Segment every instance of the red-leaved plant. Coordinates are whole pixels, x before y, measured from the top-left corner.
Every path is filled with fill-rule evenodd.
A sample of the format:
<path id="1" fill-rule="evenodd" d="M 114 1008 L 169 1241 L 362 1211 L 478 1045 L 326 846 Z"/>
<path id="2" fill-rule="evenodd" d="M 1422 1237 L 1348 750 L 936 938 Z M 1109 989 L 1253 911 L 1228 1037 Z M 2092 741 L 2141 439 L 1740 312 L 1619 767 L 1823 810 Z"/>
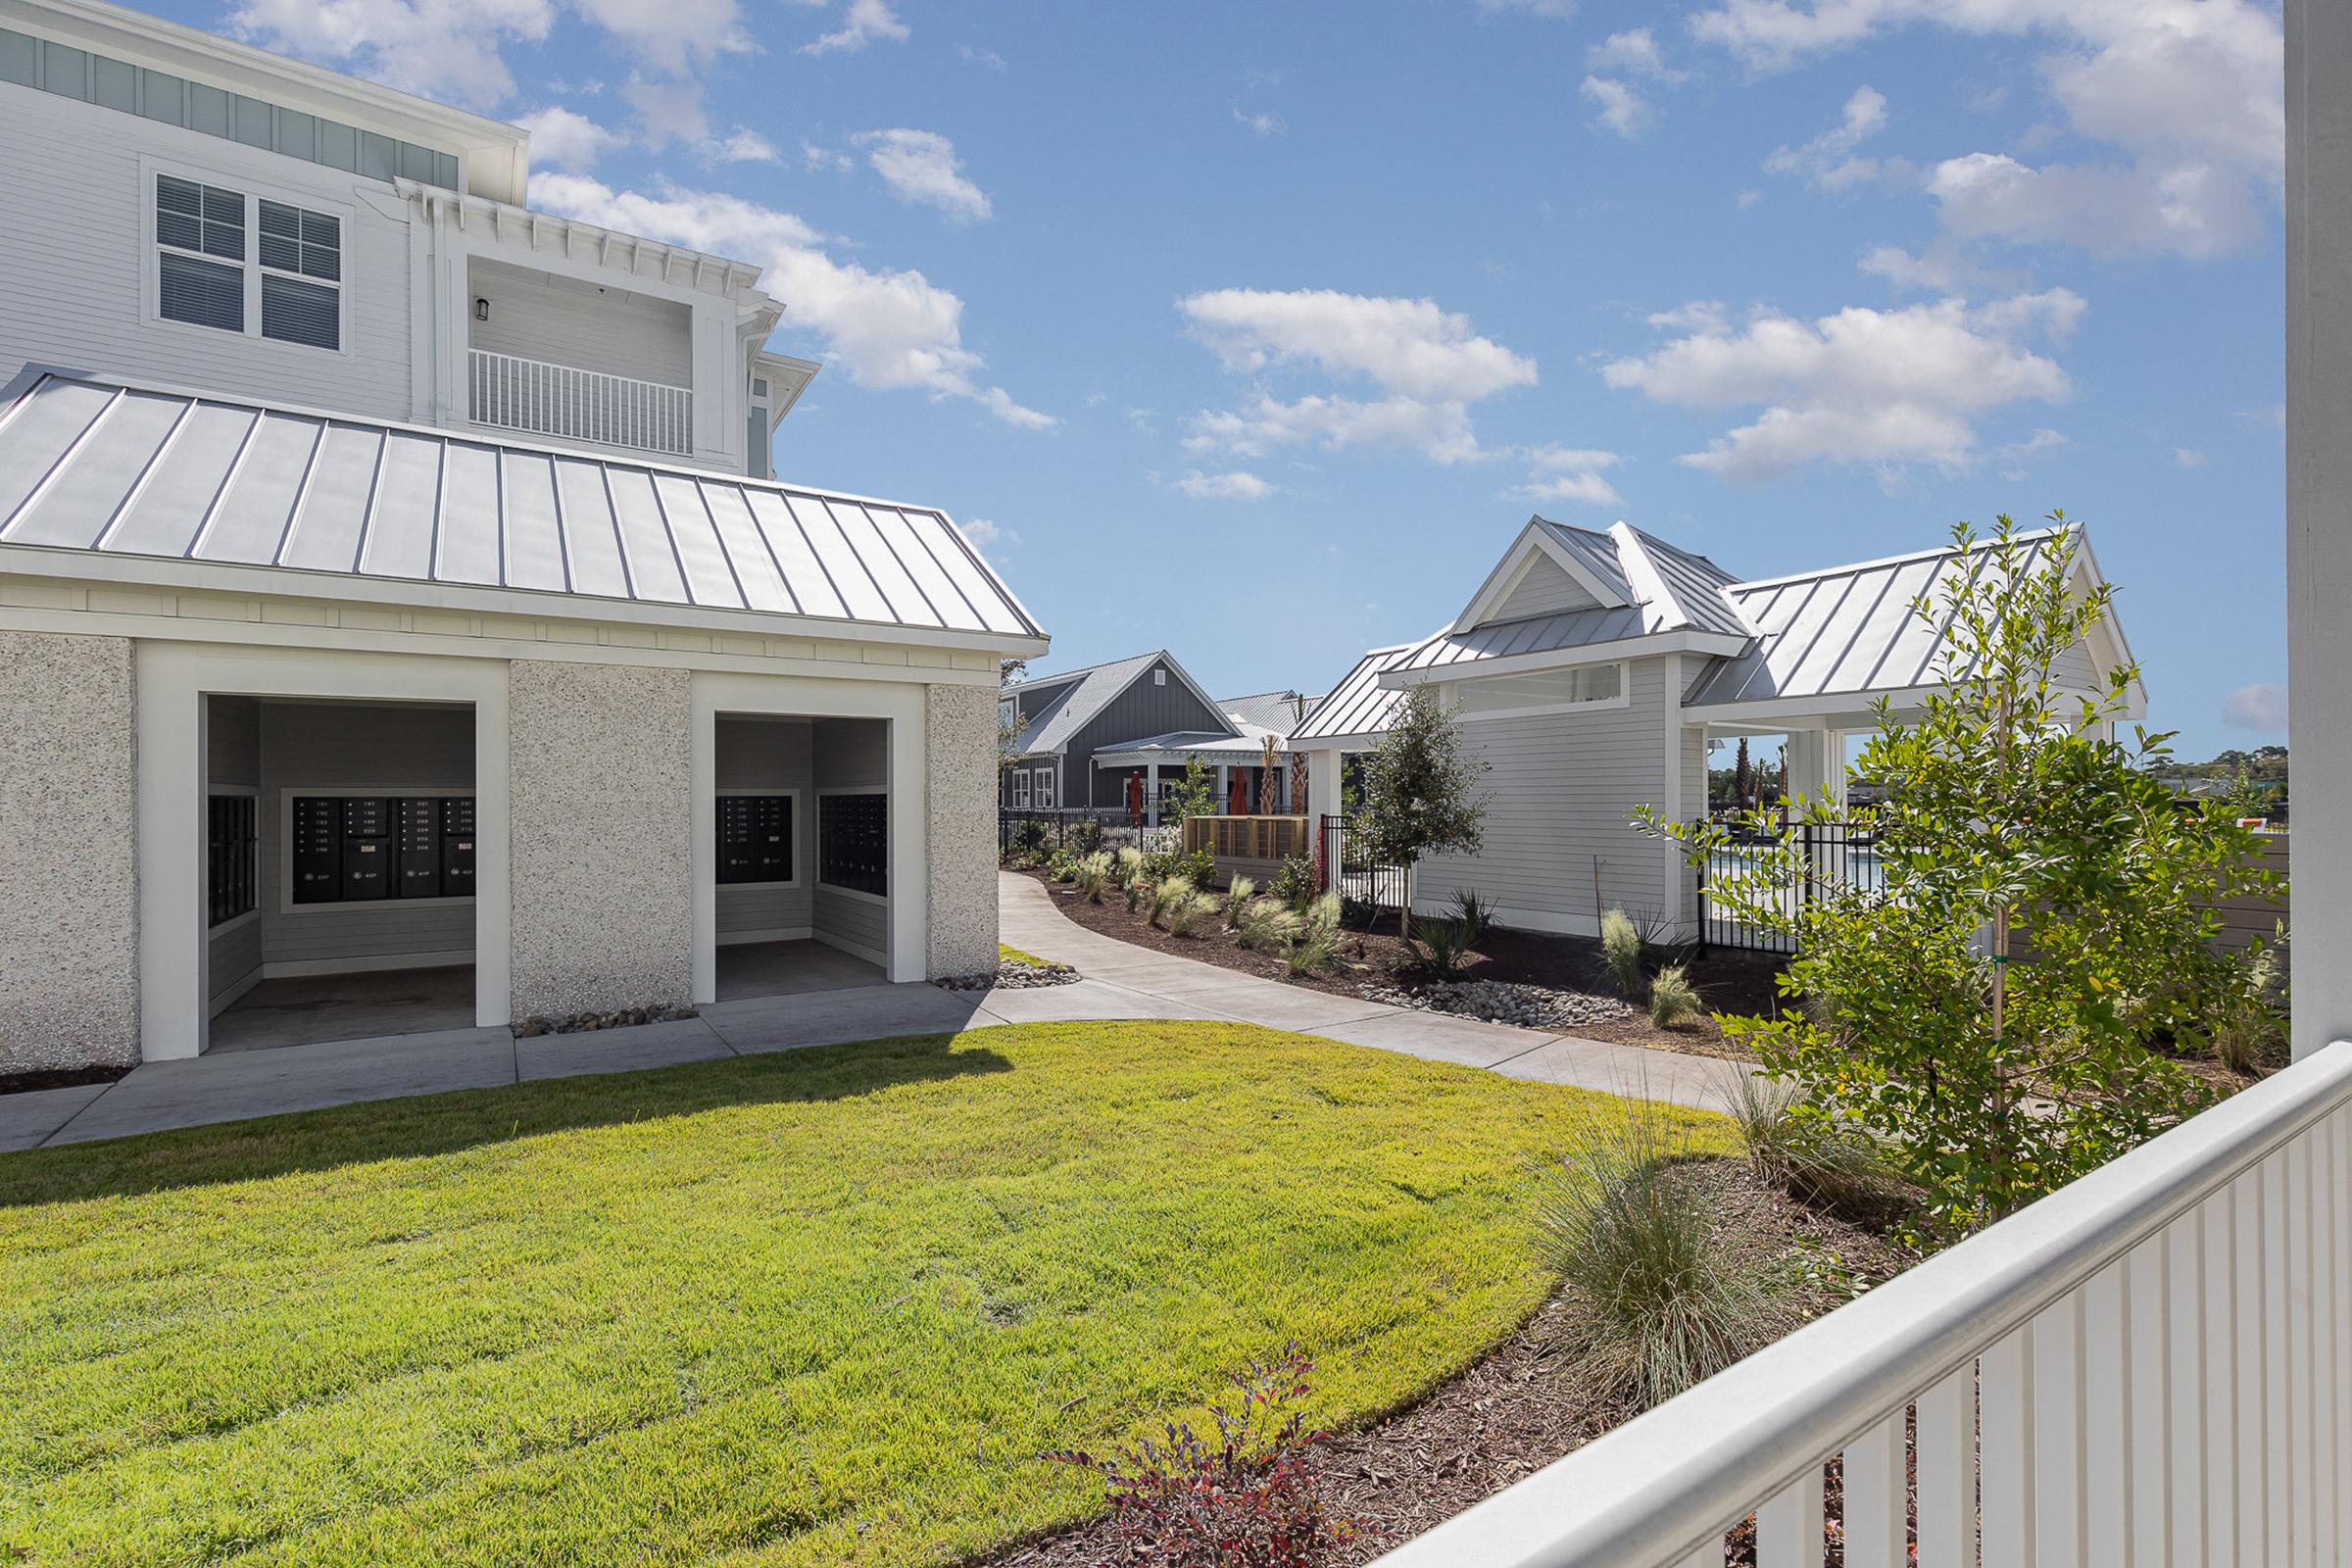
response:
<path id="1" fill-rule="evenodd" d="M 1211 1405 L 1218 1436 L 1206 1441 L 1185 1423 L 1165 1423 L 1165 1443 L 1149 1440 L 1106 1456 L 1062 1449 L 1044 1456 L 1102 1476 L 1125 1561 L 1144 1560 L 1163 1568 L 1318 1568 L 1329 1551 L 1376 1529 L 1367 1521 L 1329 1513 L 1321 1496 L 1309 1452 L 1327 1434 L 1309 1427 L 1298 1403 L 1307 1395 L 1313 1364 L 1294 1341 L 1271 1363 L 1252 1362 L 1230 1380 L 1240 1395 L 1238 1408 Z"/>

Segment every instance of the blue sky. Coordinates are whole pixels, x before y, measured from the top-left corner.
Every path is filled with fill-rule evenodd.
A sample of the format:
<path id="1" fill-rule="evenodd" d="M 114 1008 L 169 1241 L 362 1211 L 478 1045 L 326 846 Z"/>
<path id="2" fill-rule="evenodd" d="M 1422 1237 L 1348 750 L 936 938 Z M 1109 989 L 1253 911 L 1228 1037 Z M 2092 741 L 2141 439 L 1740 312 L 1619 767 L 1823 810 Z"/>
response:
<path id="1" fill-rule="evenodd" d="M 1595 527 L 1622 517 L 1753 576 L 1933 546 L 1953 520 L 2065 510 L 2089 525 L 2164 725 L 2191 756 L 2283 738 L 2279 20 L 2274 8 L 2232 0 L 1712 0 L 1685 7 L 1542 0 L 1361 0 L 1356 4 L 951 6 L 908 0 L 198 0 L 171 16 L 534 125 L 535 204 L 764 263 L 789 314 L 774 345 L 828 367 L 778 434 L 778 470 L 791 478 L 939 505 L 968 523 L 1055 638 L 1053 667 L 1165 646 L 1217 692 L 1324 687 L 1365 647 L 1422 636 L 1456 612 L 1531 511 Z"/>

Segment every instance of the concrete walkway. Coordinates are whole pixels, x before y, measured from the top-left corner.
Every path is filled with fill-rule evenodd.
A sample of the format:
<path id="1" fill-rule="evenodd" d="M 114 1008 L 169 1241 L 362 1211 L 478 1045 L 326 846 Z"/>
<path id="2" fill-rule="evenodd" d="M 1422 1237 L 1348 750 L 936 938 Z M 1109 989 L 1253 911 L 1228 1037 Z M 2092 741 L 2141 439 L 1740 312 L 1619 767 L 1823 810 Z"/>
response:
<path id="1" fill-rule="evenodd" d="M 697 1018 L 631 1028 L 516 1040 L 504 1028 L 461 1029 L 239 1052 L 142 1065 L 116 1083 L 0 1096 L 0 1152 L 96 1140 L 379 1100 L 570 1076 L 630 1071 L 733 1055 L 1014 1023 L 1134 1019 L 1188 1019 L 1243 1021 L 1544 1081 L 1702 1106 L 1719 1105 L 1723 1061 L 1491 1024 L 1326 994 L 1159 953 L 1090 932 L 1065 917 L 1035 879 L 1005 873 L 999 878 L 1002 939 L 1015 948 L 1079 968 L 1084 979 L 1053 988 L 955 994 L 929 985 L 879 985 L 712 1004 Z"/>
<path id="2" fill-rule="evenodd" d="M 1014 998 L 1056 998 L 1054 1017 L 1228 1018 L 1493 1070 L 1507 1076 L 1719 1109 L 1726 1074 L 1738 1068 L 1721 1059 L 1546 1033 L 1338 996 L 1151 950 L 1090 931 L 1064 916 L 1044 885 L 1027 876 L 1000 873 L 1000 923 L 1003 942 L 1039 956 L 1069 963 L 1087 978 L 1051 991 L 992 994 L 987 1006 L 1001 1013 Z"/>

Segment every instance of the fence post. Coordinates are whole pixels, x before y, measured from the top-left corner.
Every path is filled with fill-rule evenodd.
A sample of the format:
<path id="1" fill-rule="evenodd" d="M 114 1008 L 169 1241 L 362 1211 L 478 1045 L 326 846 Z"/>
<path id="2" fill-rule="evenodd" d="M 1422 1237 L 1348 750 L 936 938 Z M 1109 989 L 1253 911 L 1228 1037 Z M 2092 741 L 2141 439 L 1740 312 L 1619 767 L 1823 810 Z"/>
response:
<path id="1" fill-rule="evenodd" d="M 1331 884 L 1329 841 L 1333 819 L 1329 813 L 1323 813 L 1318 816 L 1313 852 L 1315 888 L 1318 895 L 1329 890 Z"/>

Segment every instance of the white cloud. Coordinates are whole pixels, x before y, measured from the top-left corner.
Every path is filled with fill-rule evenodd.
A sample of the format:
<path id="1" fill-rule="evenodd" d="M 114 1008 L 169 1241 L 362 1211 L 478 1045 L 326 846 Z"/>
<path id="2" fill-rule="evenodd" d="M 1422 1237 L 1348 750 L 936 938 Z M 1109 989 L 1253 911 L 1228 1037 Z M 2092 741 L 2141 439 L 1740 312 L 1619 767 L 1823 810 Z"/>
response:
<path id="1" fill-rule="evenodd" d="M 2183 447 L 2175 447 L 2173 454 L 2177 466 L 2185 469 L 2200 469 L 2209 466 L 2210 458 L 2205 452 Z"/>
<path id="2" fill-rule="evenodd" d="M 911 30 L 899 19 L 886 0 L 850 0 L 840 29 L 822 35 L 802 47 L 801 53 L 814 55 L 836 51 L 855 52 L 877 40 L 905 42 Z"/>
<path id="3" fill-rule="evenodd" d="M 720 54 L 750 52 L 756 47 L 744 28 L 737 0 L 564 0 L 581 15 L 606 29 L 631 60 L 647 69 L 675 75 Z"/>
<path id="4" fill-rule="evenodd" d="M 1604 381 L 1664 403 L 1701 411 L 1760 407 L 1759 416 L 1677 461 L 1740 482 L 1764 482 L 1813 463 L 1877 465 L 1891 469 L 1924 462 L 1948 471 L 1966 470 L 1976 459 L 1976 418 L 2021 401 L 2055 403 L 2070 395 L 2072 385 L 2058 364 L 2024 345 L 2027 335 L 2062 338 L 2082 312 L 2081 298 L 2061 289 L 1995 302 L 1973 312 L 1958 299 L 1886 311 L 1853 307 L 1809 322 L 1762 308 L 1735 330 L 1713 306 L 1685 308 L 1688 334 L 1646 355 L 1616 360 L 1601 368 Z"/>
<path id="5" fill-rule="evenodd" d="M 1270 112 L 1254 113 L 1246 112 L 1238 106 L 1233 106 L 1232 113 L 1234 122 L 1247 127 L 1261 136 L 1280 133 L 1287 129 L 1285 122 L 1278 116 Z"/>
<path id="6" fill-rule="evenodd" d="M 1854 45 L 1905 24 L 1938 25 L 1973 35 L 2033 37 L 2048 44 L 2039 72 L 2072 131 L 2119 150 L 2122 159 L 2035 170 L 2001 155 L 1981 153 L 1943 163 L 1935 173 L 1946 222 L 1974 239 L 2074 245 L 2108 254 L 2157 250 L 2199 257 L 2243 244 L 2260 231 L 2259 211 L 2281 190 L 2283 135 L 2282 39 L 2277 10 L 2256 0 L 1722 0 L 1690 22 L 1694 36 L 1723 46 L 1753 69 L 1769 70 Z"/>
<path id="7" fill-rule="evenodd" d="M 768 270 L 762 285 L 790 304 L 789 321 L 824 337 L 830 357 L 861 387 L 918 389 L 938 398 L 967 398 L 1005 422 L 1024 428 L 1051 428 L 1056 418 L 1020 405 L 1000 387 L 983 383 L 984 358 L 960 343 L 961 299 L 913 270 L 876 270 L 832 256 L 822 235 L 795 216 L 724 194 L 667 187 L 650 193 L 618 190 L 581 175 L 552 174 L 534 181 L 534 201 L 550 211 L 681 245 L 759 262 Z"/>
<path id="8" fill-rule="evenodd" d="M 1193 468 L 1172 482 L 1174 488 L 1191 499 L 1256 501 L 1271 495 L 1276 487 L 1253 473 L 1242 470 L 1207 473 Z"/>
<path id="9" fill-rule="evenodd" d="M 2024 441 L 2007 444 L 1997 449 L 1994 455 L 1998 463 L 2002 479 L 2013 482 L 2021 481 L 2027 476 L 2034 460 L 2069 447 L 2074 443 L 2054 428 L 2037 428 Z"/>
<path id="10" fill-rule="evenodd" d="M 2166 253 L 2201 258 L 2237 248 L 2261 232 L 2261 206 L 2245 181 L 2202 165 L 2171 168 L 2051 165 L 2036 169 L 2001 154 L 1976 153 L 1937 164 L 1928 181 L 1946 230 L 1963 239 L 1994 237 L 2027 242 L 2076 245 L 2102 255 Z"/>
<path id="11" fill-rule="evenodd" d="M 1889 176 L 1899 177 L 1905 166 L 1898 164 L 1891 169 L 1875 159 L 1858 156 L 1856 148 L 1885 128 L 1887 122 L 1886 97 L 1865 83 L 1848 97 L 1838 124 L 1800 146 L 1781 146 L 1765 159 L 1764 168 L 1771 172 L 1800 176 L 1819 189 L 1837 190 Z"/>
<path id="12" fill-rule="evenodd" d="M 1569 448 L 1551 444 L 1523 453 L 1532 469 L 1527 481 L 1508 492 L 1513 497 L 1538 501 L 1572 501 L 1590 505 L 1618 506 L 1623 499 L 1601 472 L 1623 461 L 1619 454 L 1605 450 Z"/>
<path id="13" fill-rule="evenodd" d="M 2288 727 L 2287 693 L 2283 687 L 2270 683 L 2253 683 L 2231 692 L 2223 701 L 2222 721 L 2230 727 L 2265 733 L 2284 733 Z"/>
<path id="14" fill-rule="evenodd" d="M 539 42 L 547 36 L 557 14 L 552 0 L 240 0 L 226 15 L 229 28 L 240 36 L 275 49 L 335 65 L 401 89 L 474 108 L 491 109 L 514 92 L 515 83 L 500 52 L 506 42 Z"/>
<path id="15" fill-rule="evenodd" d="M 958 222 L 980 220 L 993 216 L 989 198 L 961 172 L 962 166 L 949 137 L 925 129 L 894 128 L 862 133 L 854 139 L 868 150 L 868 163 L 894 194 L 905 202 L 933 207 Z"/>
<path id="16" fill-rule="evenodd" d="M 804 166 L 812 172 L 846 172 L 854 167 L 854 160 L 844 153 L 804 140 L 802 147 Z"/>
<path id="17" fill-rule="evenodd" d="M 727 163 L 754 162 L 781 162 L 781 154 L 765 137 L 751 129 L 740 126 L 726 136 L 713 139 L 704 146 L 704 154 L 710 161 Z"/>
<path id="18" fill-rule="evenodd" d="M 627 138 L 559 105 L 519 117 L 514 122 L 530 132 L 530 156 L 533 169 L 585 172 L 603 156 L 627 142 Z"/>
<path id="19" fill-rule="evenodd" d="M 1670 77 L 1663 53 L 1650 27 L 1642 26 L 1611 34 L 1602 42 L 1589 47 L 1587 65 L 1592 71 L 1621 71 L 1633 74 L 1654 77 Z"/>
<path id="20" fill-rule="evenodd" d="M 1004 528 L 992 521 L 984 518 L 970 518 L 962 521 L 959 525 L 966 538 L 977 548 L 986 553 L 999 546 L 1007 551 L 1018 548 L 1021 542 L 1021 535 L 1015 530 Z"/>
<path id="21" fill-rule="evenodd" d="M 1654 121 L 1654 111 L 1650 103 L 1632 87 L 1618 79 L 1590 74 L 1581 81 L 1580 94 L 1596 107 L 1596 122 L 1622 137 L 1634 139 Z"/>
<path id="22" fill-rule="evenodd" d="M 1329 290 L 1272 291 L 1224 288 L 1179 300 L 1192 331 L 1230 371 L 1251 374 L 1307 367 L 1339 382 L 1368 382 L 1386 396 L 1366 400 L 1313 394 L 1286 402 L 1262 390 L 1240 410 L 1196 415 L 1187 447 L 1197 452 L 1223 450 L 1250 457 L 1311 441 L 1332 448 L 1378 446 L 1419 451 L 1436 462 L 1453 463 L 1481 455 L 1468 413 L 1469 404 L 1536 380 L 1536 363 L 1477 333 L 1466 316 L 1442 311 L 1434 301 L 1363 296 Z"/>
<path id="23" fill-rule="evenodd" d="M 991 70 L 1002 72 L 1007 69 L 1006 61 L 995 49 L 981 48 L 970 45 L 961 45 L 958 50 L 959 57 L 968 63 L 979 65 Z"/>

